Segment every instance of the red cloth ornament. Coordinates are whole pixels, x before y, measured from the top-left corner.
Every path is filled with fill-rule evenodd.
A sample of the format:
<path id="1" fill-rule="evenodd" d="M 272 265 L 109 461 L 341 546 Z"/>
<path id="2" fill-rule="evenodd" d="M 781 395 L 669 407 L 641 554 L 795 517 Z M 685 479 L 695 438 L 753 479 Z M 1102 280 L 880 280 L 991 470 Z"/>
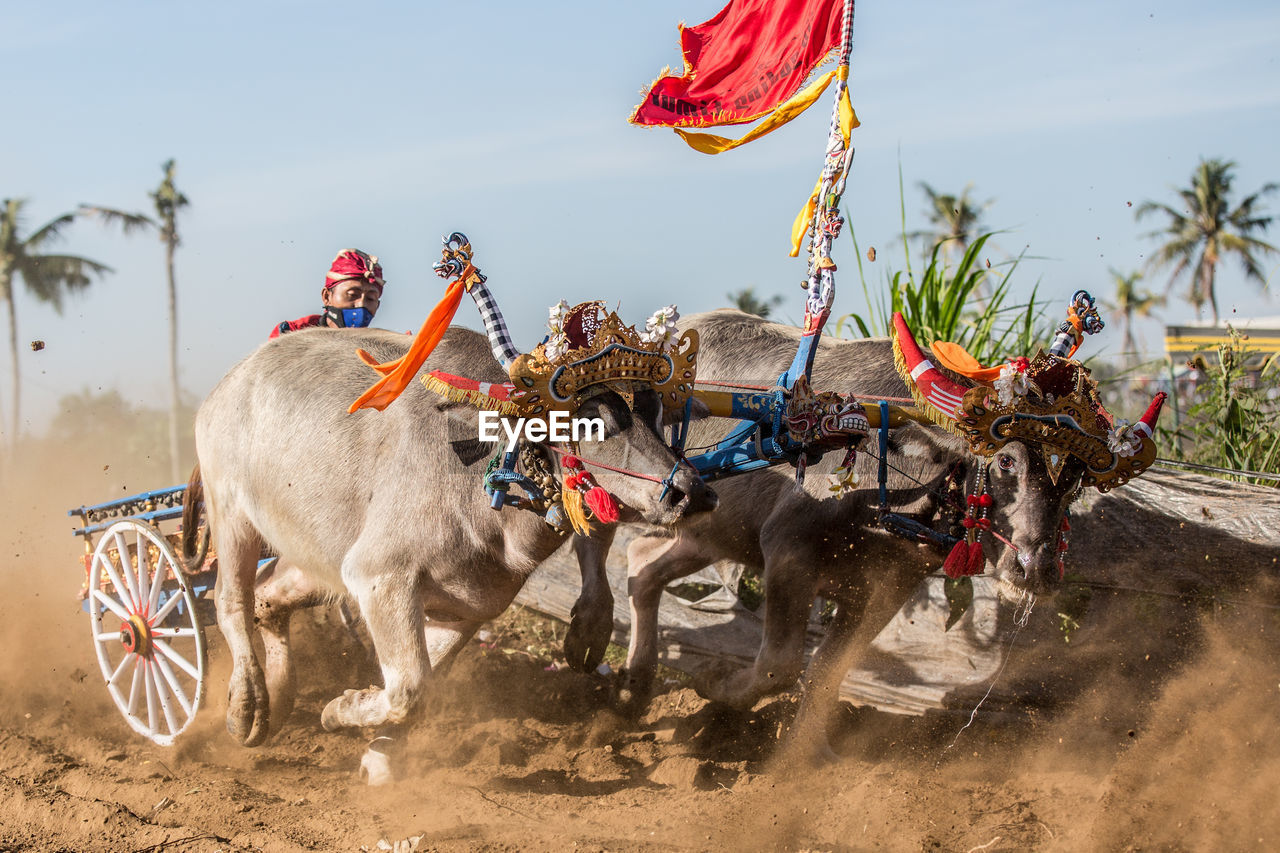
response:
<path id="1" fill-rule="evenodd" d="M 981 574 L 985 566 L 985 558 L 981 542 L 977 540 L 968 546 L 968 559 L 965 574 L 971 576 Z"/>
<path id="2" fill-rule="evenodd" d="M 336 255 L 326 276 L 324 287 L 327 289 L 335 287 L 339 282 L 355 279 L 362 279 L 377 287 L 379 294 L 383 292 L 384 282 L 381 268 L 377 257 L 356 249 L 343 249 Z"/>
<path id="3" fill-rule="evenodd" d="M 955 579 L 964 575 L 967 567 L 968 559 L 968 545 L 962 540 L 955 544 L 945 560 L 943 566 L 944 572 L 948 578 Z"/>
<path id="4" fill-rule="evenodd" d="M 594 485 L 584 494 L 584 501 L 593 513 L 596 519 L 603 523 L 613 523 L 619 520 L 619 507 L 613 496 L 600 486 Z"/>

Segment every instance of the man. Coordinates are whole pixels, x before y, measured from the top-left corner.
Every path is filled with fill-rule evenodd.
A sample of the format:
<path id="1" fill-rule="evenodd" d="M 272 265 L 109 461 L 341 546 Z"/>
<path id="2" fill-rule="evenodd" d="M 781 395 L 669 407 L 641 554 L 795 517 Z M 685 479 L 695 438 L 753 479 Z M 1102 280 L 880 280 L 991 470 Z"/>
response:
<path id="1" fill-rule="evenodd" d="M 357 249 L 344 249 L 336 255 L 327 274 L 322 292 L 322 313 L 314 314 L 292 321 L 283 321 L 271 331 L 270 338 L 305 328 L 326 326 L 335 328 L 368 326 L 377 311 L 384 284 L 381 267 L 377 257 Z"/>

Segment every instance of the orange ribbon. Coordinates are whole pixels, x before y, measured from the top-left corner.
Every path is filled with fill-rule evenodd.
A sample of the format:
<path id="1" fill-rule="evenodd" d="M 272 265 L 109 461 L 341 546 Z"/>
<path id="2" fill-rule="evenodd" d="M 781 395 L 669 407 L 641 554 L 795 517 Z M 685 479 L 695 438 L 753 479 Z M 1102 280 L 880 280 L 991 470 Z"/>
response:
<path id="1" fill-rule="evenodd" d="M 356 351 L 361 360 L 383 376 L 376 382 L 348 408 L 351 413 L 365 407 L 383 410 L 401 394 L 410 383 L 427 358 L 437 345 L 450 325 L 466 288 L 460 279 L 450 283 L 442 300 L 438 303 L 424 322 L 407 353 L 402 357 L 386 363 L 379 363 L 367 352 L 361 349 Z"/>

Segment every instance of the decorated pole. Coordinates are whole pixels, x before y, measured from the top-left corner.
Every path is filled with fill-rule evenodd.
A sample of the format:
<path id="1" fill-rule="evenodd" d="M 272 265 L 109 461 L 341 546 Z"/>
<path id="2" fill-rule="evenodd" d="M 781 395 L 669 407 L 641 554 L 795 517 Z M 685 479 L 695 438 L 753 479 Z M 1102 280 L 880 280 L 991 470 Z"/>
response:
<path id="1" fill-rule="evenodd" d="M 822 171 L 814 189 L 792 226 L 790 255 L 796 257 L 807 234 L 809 245 L 808 270 L 803 286 L 807 295 L 803 335 L 794 361 L 777 383 L 789 391 L 800 376 L 810 376 L 818 339 L 834 304 L 834 265 L 831 248 L 844 222 L 838 209 L 852 155 L 850 132 L 859 124 L 847 93 L 855 0 L 731 0 L 713 19 L 680 31 L 685 70 L 679 77 L 667 71 L 650 86 L 630 121 L 647 126 L 670 126 L 688 145 L 706 154 L 720 154 L 755 140 L 799 116 L 834 82 L 835 96 Z M 762 119 L 754 128 L 735 140 L 687 129 L 746 123 Z M 834 53 L 838 67 L 805 84 L 810 74 Z"/>
<path id="2" fill-rule="evenodd" d="M 850 142 L 851 129 L 859 125 L 848 95 L 848 77 L 852 43 L 854 0 L 844 0 L 841 45 L 835 83 L 835 96 L 823 169 L 813 194 L 796 219 L 792 237 L 792 255 L 797 256 L 802 235 L 807 233 L 809 238 L 808 274 L 806 284 L 807 295 L 803 334 L 793 363 L 777 382 L 780 386 L 790 389 L 800 375 L 810 377 L 817 342 L 829 317 L 834 299 L 834 273 L 837 267 L 831 257 L 832 246 L 844 223 L 839 208 L 853 152 Z"/>

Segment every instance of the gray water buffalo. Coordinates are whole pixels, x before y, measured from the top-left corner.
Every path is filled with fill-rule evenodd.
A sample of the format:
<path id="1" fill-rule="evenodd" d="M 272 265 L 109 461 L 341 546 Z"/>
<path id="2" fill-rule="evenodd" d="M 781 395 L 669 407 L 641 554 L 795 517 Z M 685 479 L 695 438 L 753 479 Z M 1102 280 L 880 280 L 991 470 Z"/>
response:
<path id="1" fill-rule="evenodd" d="M 628 548 L 628 586 L 633 625 L 620 695 L 635 709 L 648 702 L 657 661 L 658 601 L 665 586 L 724 558 L 745 564 L 763 574 L 765 594 L 764 633 L 755 664 L 718 678 L 704 678 L 698 687 L 708 698 L 746 709 L 765 696 L 791 688 L 802 673 L 805 631 L 814 597 L 821 594 L 838 605 L 806 682 L 827 693 L 837 687 L 851 643 L 871 640 L 926 574 L 939 568 L 946 552 L 890 533 L 878 524 L 876 443 L 873 435 L 858 455 L 856 469 L 860 483 L 855 493 L 836 499 L 828 489 L 827 477 L 841 460 L 837 452 L 809 466 L 804 486 L 797 486 L 793 468 L 785 465 L 714 482 L 720 503 L 717 512 L 684 520 L 670 528 L 645 530 Z M 1005 592 L 1013 597 L 1053 590 L 1059 579 L 1055 555 L 1063 513 L 1079 490 L 1083 465 L 1070 459 L 1054 484 L 1037 449 L 1012 441 L 989 459 L 971 454 L 964 440 L 938 427 L 913 424 L 893 429 L 888 446 L 888 503 L 892 512 L 945 532 L 956 521 L 980 471 L 989 478 L 992 530 L 1017 547 L 987 535 L 985 557 Z M 728 380 L 768 386 L 792 361 L 800 331 L 733 310 L 686 317 L 684 325 L 701 333 L 699 380 Z M 903 399 L 909 393 L 894 368 L 892 344 L 886 339 L 847 341 L 823 338 L 815 360 L 813 388 Z M 611 605 L 591 584 L 576 607 L 583 620 L 574 652 L 586 647 L 586 616 Z M 728 427 L 722 420 L 695 423 L 687 446 L 706 447 L 724 436 Z M 583 572 L 602 574 L 606 544 L 598 539 L 579 548 L 579 555 L 600 561 Z"/>
<path id="2" fill-rule="evenodd" d="M 566 536 L 533 513 L 511 509 L 495 512 L 481 487 L 486 465 L 496 448 L 478 441 L 478 412 L 470 406 L 446 401 L 415 382 L 384 411 L 347 409 L 376 377 L 354 354 L 358 346 L 383 363 L 405 354 L 410 338 L 389 332 L 315 329 L 269 341 L 228 373 L 199 408 L 194 429 L 206 508 L 220 565 L 217 604 L 219 623 L 233 657 L 227 717 L 228 731 L 243 745 L 262 744 L 291 704 L 292 677 L 287 652 L 288 612 L 318 596 L 347 594 L 357 603 L 376 648 L 385 686 L 349 691 L 327 704 L 321 720 L 326 727 L 395 725 L 419 707 L 434 670 L 446 664 L 482 622 L 502 613 L 533 569 L 561 544 Z M 606 438 L 581 444 L 582 457 L 659 479 L 671 473 L 676 459 L 656 433 L 651 392 L 635 390 L 631 406 L 615 391 L 602 388 L 583 403 L 578 415 L 603 419 Z M 601 469 L 593 470 L 600 485 L 614 495 L 633 519 L 664 526 L 714 506 L 714 494 L 686 469 L 674 474 L 674 487 L 665 493 L 659 483 Z M 496 383 L 506 379 L 483 335 L 452 327 L 429 359 L 426 367 Z M 255 568 L 263 544 L 291 566 L 289 578 L 268 579 L 262 588 L 267 601 L 255 603 Z M 268 634 L 267 675 L 255 655 L 252 640 L 255 616 Z"/>

